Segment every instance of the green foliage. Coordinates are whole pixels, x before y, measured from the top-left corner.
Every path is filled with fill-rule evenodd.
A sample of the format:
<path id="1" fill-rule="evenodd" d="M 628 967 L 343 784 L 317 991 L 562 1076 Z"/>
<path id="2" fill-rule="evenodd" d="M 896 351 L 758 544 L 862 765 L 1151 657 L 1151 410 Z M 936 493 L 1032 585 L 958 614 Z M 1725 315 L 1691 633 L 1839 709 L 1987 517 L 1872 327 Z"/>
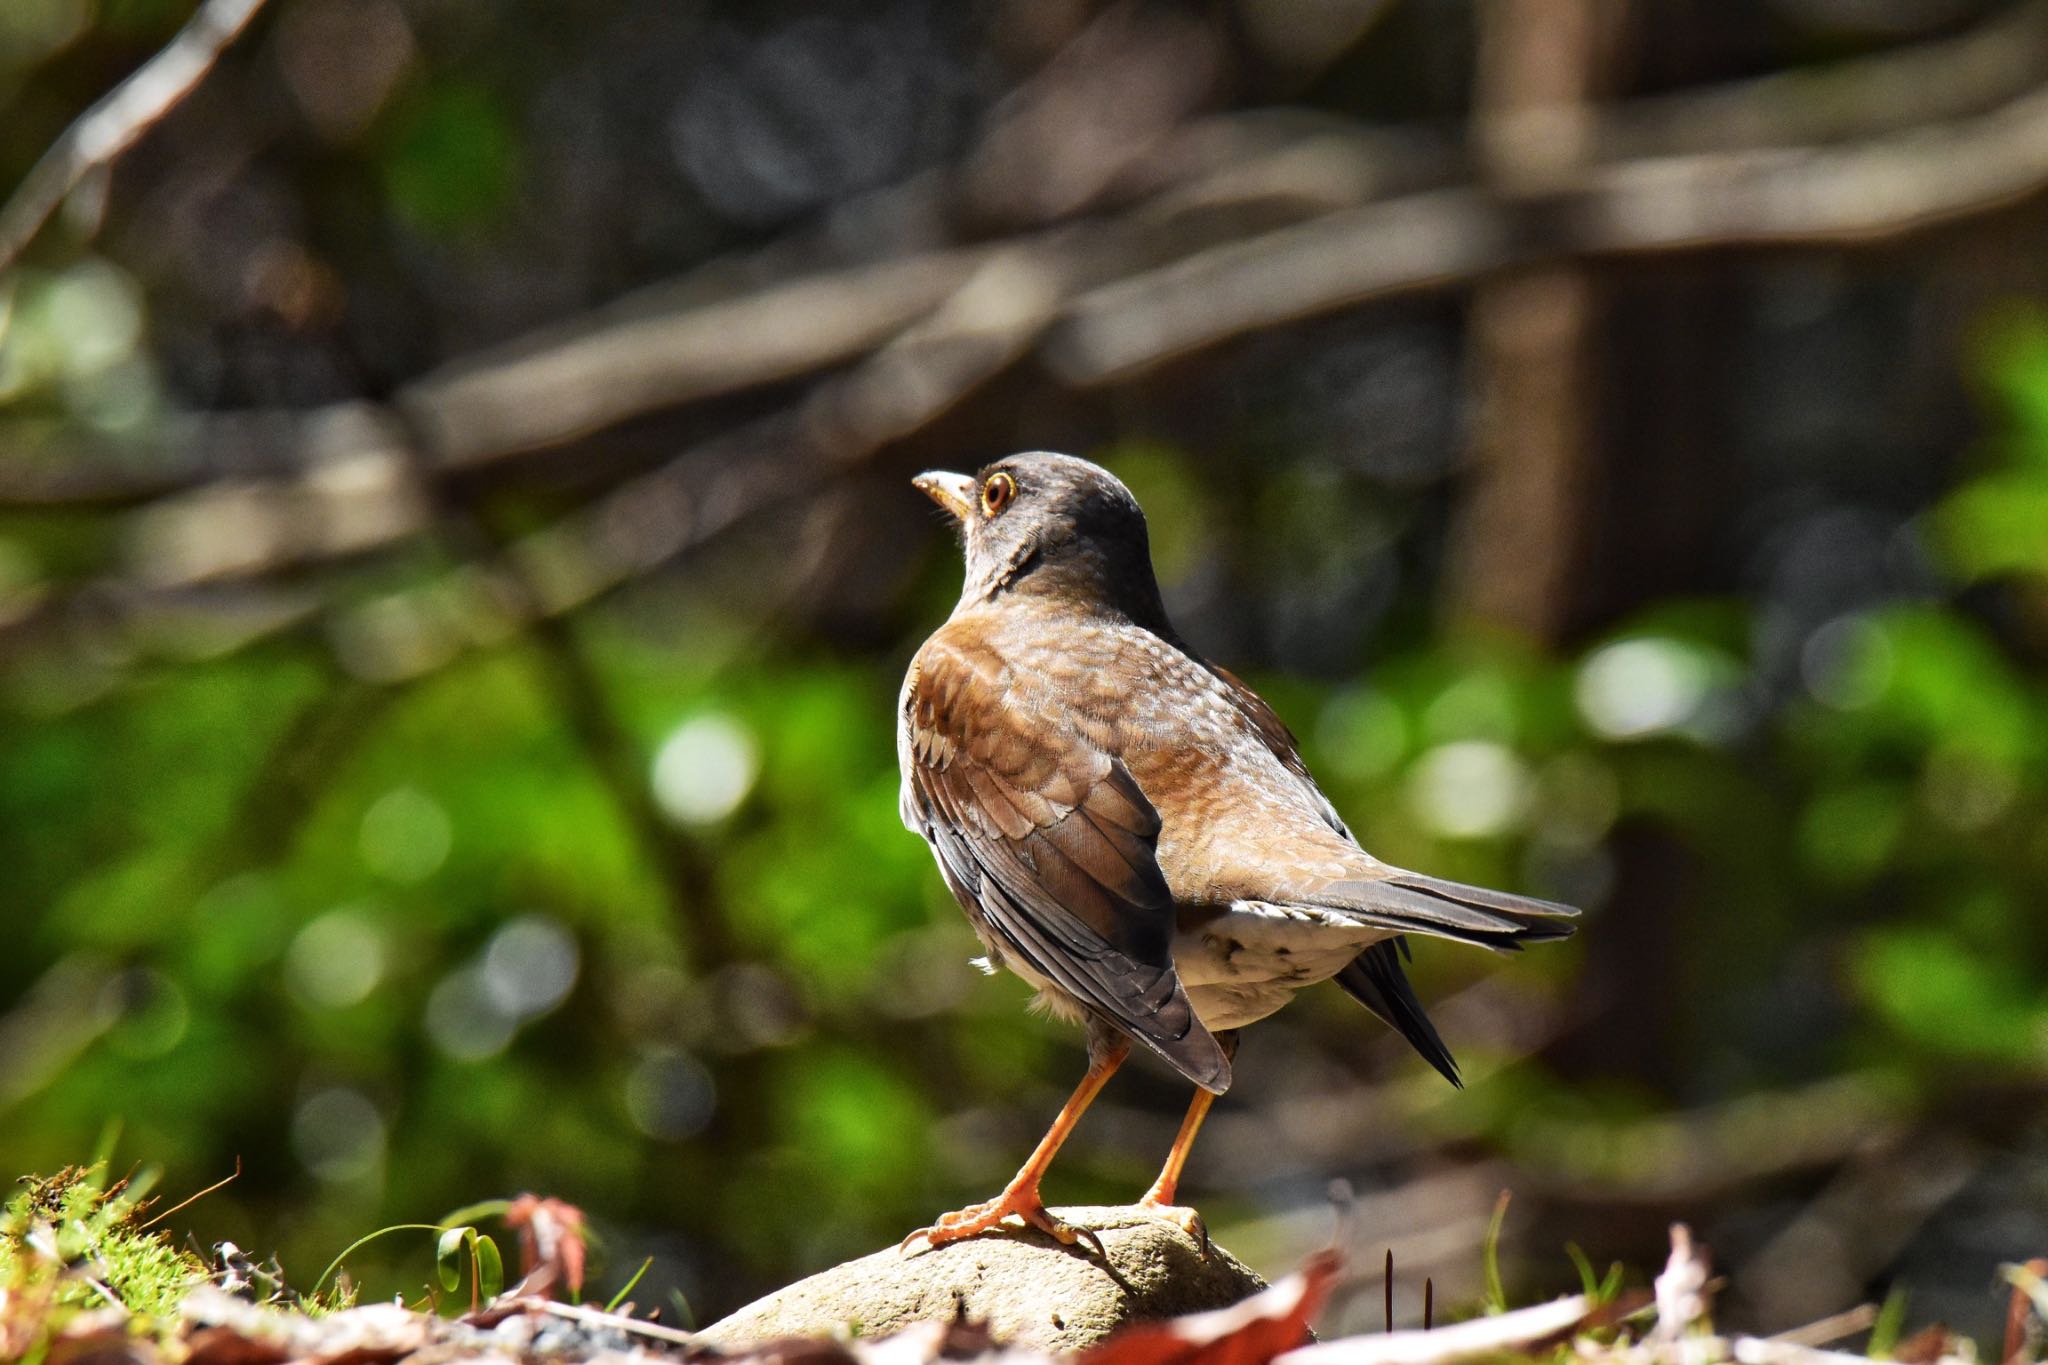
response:
<path id="1" fill-rule="evenodd" d="M 618 1312 L 621 1305 L 627 1302 L 633 1290 L 639 1283 L 653 1263 L 653 1256 L 644 1259 L 632 1275 L 604 1306 L 604 1312 Z"/>
<path id="2" fill-rule="evenodd" d="M 382 1227 L 355 1239 L 331 1261 L 313 1284 L 314 1294 L 342 1271 L 355 1253 L 391 1235 L 406 1232 L 434 1233 L 434 1273 L 441 1293 L 454 1296 L 466 1282 L 470 1288 L 466 1302 L 448 1301 L 448 1307 L 470 1311 L 501 1293 L 505 1285 L 504 1261 L 495 1239 L 481 1232 L 472 1220 L 504 1215 L 509 1201 L 495 1200 L 471 1205 L 448 1214 L 441 1222 L 432 1224 L 410 1223 Z M 429 1288 L 428 1298 L 437 1298 Z"/>
<path id="3" fill-rule="evenodd" d="M 194 1255 L 179 1248 L 166 1233 L 154 1231 L 140 1217 L 143 1200 L 155 1177 L 148 1172 L 110 1183 L 105 1162 L 85 1167 L 68 1167 L 52 1177 L 28 1177 L 0 1215 L 0 1290 L 22 1302 L 48 1302 L 59 1319 L 69 1310 L 117 1305 L 144 1319 L 171 1318 L 186 1291 L 206 1278 L 206 1267 Z"/>
<path id="4" fill-rule="evenodd" d="M 1612 1262 L 1605 1277 L 1599 1275 L 1586 1253 L 1575 1243 L 1567 1243 L 1565 1249 L 1580 1279 L 1582 1292 L 1593 1307 L 1601 1307 L 1616 1301 L 1622 1288 L 1626 1271 L 1625 1267 L 1620 1261 Z"/>
<path id="5" fill-rule="evenodd" d="M 1482 1257 L 1485 1288 L 1484 1311 L 1496 1315 L 1506 1311 L 1508 1302 L 1500 1264 L 1500 1243 L 1510 1202 L 1510 1192 L 1504 1190 L 1498 1198 L 1489 1220 L 1482 1246 Z"/>
<path id="6" fill-rule="evenodd" d="M 385 187 L 400 217 L 414 227 L 441 236 L 480 229 L 502 210 L 517 181 L 518 146 L 507 107 L 493 91 L 478 85 L 449 81 L 421 93 L 398 119 L 384 166 Z"/>
<path id="7" fill-rule="evenodd" d="M 438 1281 L 443 1291 L 453 1294 L 462 1286 L 466 1267 L 471 1288 L 469 1306 L 473 1311 L 480 1302 L 489 1301 L 503 1291 L 504 1271 L 502 1259 L 494 1241 L 469 1224 L 447 1228 L 438 1239 L 436 1249 L 436 1268 Z"/>
<path id="8" fill-rule="evenodd" d="M 1890 1359 L 1904 1334 L 1909 1297 L 1904 1285 L 1894 1285 L 1883 1301 L 1866 1347 L 1866 1354 L 1873 1359 Z"/>

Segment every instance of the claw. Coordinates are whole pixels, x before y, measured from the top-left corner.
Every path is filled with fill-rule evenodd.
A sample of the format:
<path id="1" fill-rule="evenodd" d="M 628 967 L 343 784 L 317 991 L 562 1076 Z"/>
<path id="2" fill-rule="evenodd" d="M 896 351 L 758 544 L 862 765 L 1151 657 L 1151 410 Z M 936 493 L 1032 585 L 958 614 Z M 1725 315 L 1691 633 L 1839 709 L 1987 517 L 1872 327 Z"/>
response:
<path id="1" fill-rule="evenodd" d="M 1212 1245 L 1206 1225 L 1199 1212 L 1190 1206 L 1178 1206 L 1149 1193 L 1137 1203 L 1139 1208 L 1176 1226 L 1198 1246 L 1204 1259 L 1208 1259 L 1211 1253 Z"/>
<path id="2" fill-rule="evenodd" d="M 1100 1257 L 1106 1259 L 1106 1252 L 1099 1236 L 1094 1230 L 1070 1224 L 1052 1215 L 1039 1198 L 1035 1189 L 1010 1189 L 992 1200 L 941 1216 L 933 1225 L 913 1231 L 899 1243 L 899 1254 L 905 1253 L 921 1238 L 929 1249 L 973 1237 L 995 1229 L 1012 1217 L 1045 1233 L 1066 1246 L 1085 1240 Z"/>

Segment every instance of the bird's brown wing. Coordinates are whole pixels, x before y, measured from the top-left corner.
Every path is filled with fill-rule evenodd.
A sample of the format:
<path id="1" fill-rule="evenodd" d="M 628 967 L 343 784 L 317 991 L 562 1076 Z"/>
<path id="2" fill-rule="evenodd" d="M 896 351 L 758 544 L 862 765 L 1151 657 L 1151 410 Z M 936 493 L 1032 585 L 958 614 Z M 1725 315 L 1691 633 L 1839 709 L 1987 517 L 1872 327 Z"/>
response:
<path id="1" fill-rule="evenodd" d="M 1172 897 L 1154 856 L 1160 817 L 1123 764 L 1053 717 L 1023 715 L 1013 707 L 995 659 L 934 641 L 919 654 L 903 699 L 904 818 L 933 845 L 951 890 L 1006 956 L 1157 1051 L 1193 1082 L 1219 1092 L 1229 1085 L 1230 1066 L 1220 1046 L 1196 1018 L 1171 963 L 1170 944 L 1175 922 Z"/>
<path id="2" fill-rule="evenodd" d="M 1232 671 L 1204 659 L 1203 665 L 1226 685 L 1232 703 L 1245 721 L 1280 762 L 1292 773 L 1312 783 L 1313 779 L 1300 752 L 1299 743 L 1293 733 L 1265 701 Z"/>

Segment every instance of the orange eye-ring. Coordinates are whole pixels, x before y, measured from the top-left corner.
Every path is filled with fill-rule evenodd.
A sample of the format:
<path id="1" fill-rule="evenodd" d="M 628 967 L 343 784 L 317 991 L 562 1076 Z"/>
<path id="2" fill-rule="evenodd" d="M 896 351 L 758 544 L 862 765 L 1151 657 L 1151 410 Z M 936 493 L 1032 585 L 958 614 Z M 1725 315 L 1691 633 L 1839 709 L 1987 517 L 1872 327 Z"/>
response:
<path id="1" fill-rule="evenodd" d="M 1005 509 L 1016 498 L 1017 486 L 1013 477 L 1005 472 L 997 472 L 986 479 L 981 492 L 981 503 L 986 516 L 993 517 Z"/>

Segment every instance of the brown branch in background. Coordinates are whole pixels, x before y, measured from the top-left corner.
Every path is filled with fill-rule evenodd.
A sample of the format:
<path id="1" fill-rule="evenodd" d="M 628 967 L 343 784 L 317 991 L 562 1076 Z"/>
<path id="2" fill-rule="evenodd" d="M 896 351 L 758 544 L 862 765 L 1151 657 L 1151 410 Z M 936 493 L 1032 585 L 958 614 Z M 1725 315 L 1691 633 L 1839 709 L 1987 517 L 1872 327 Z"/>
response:
<path id="1" fill-rule="evenodd" d="M 1474 294 L 1469 315 L 1469 368 L 1478 395 L 1469 484 L 1456 514 L 1444 608 L 1453 623 L 1504 628 L 1532 641 L 1555 644 L 1569 626 L 1574 600 L 1572 584 L 1585 547 L 1596 440 L 1593 423 L 1595 367 L 1590 356 L 1598 310 L 1595 288 L 1581 265 L 1555 264 L 1530 268 L 1487 284 Z"/>
<path id="2" fill-rule="evenodd" d="M 1549 193 L 1504 200 L 1476 186 L 1427 191 L 1331 213 L 1186 256 L 1164 267 L 1114 282 L 1075 300 L 1047 341 L 1046 358 L 1059 377 L 1076 386 L 1099 386 L 1232 338 L 1379 298 L 1469 282 L 1511 266 L 1555 257 L 1661 253 L 1740 245 L 1843 245 L 1876 241 L 2013 204 L 2048 187 L 2048 88 L 2038 88 L 1985 114 L 1845 144 L 1659 157 L 1588 169 Z"/>
<path id="3" fill-rule="evenodd" d="M 985 248 L 937 252 L 800 277 L 730 299 L 702 302 L 692 298 L 691 281 L 644 290 L 575 322 L 447 366 L 410 385 L 398 401 L 426 437 L 427 455 L 439 467 L 457 468 L 575 439 L 638 415 L 810 373 L 871 352 L 952 296 L 990 254 Z"/>
<path id="4" fill-rule="evenodd" d="M 2039 83 L 2048 65 L 2048 0 L 2018 0 L 1964 33 L 1821 65 L 1809 65 L 1709 87 L 1635 99 L 1598 119 L 1594 156 L 1599 162 L 1848 141 L 1966 117 L 2017 98 Z"/>
<path id="5" fill-rule="evenodd" d="M 242 32 L 262 7 L 265 0 L 206 0 L 170 43 L 73 123 L 32 168 L 0 212 L 0 271 L 11 265 L 65 199 L 89 174 L 107 167 L 195 88 L 222 52 Z"/>
<path id="6" fill-rule="evenodd" d="M 1464 282 L 1528 253 L 1524 229 L 1470 181 L 1470 159 L 1450 126 L 1378 128 L 1297 110 L 1254 109 L 1191 118 L 1158 139 L 1137 163 L 1108 146 L 1058 174 L 1100 183 L 1119 213 L 1086 224 L 1099 243 L 1128 253 L 1136 270 L 1095 284 L 1069 307 L 1049 357 L 1076 382 L 1091 383 L 1234 334 L 1392 292 Z M 1548 244 L 1566 250 L 1680 249 L 1731 231 L 1743 240 L 1879 233 L 1916 225 L 1856 192 L 1936 160 L 1971 162 L 1994 150 L 1993 204 L 2039 182 L 2038 162 L 2025 155 L 2040 126 L 2017 100 L 2040 75 L 2048 0 L 2027 0 L 1962 36 L 1803 71 L 1628 102 L 1598 115 L 1590 134 L 1599 171 L 1560 193 L 1570 232 Z M 901 256 L 819 268 L 841 251 L 836 238 L 807 232 L 635 294 L 511 344 L 451 362 L 412 384 L 400 398 L 451 465 L 466 468 L 617 425 L 646 413 L 814 372 L 862 354 L 927 314 L 993 256 L 1018 244 L 946 248 L 936 236 L 950 208 L 943 187 L 927 176 L 868 195 L 834 212 L 895 245 Z M 323 428 L 361 420 L 362 404 L 327 412 L 214 414 L 181 422 L 141 460 L 109 460 L 73 437 L 64 449 L 0 463 L 0 505 L 130 504 L 200 479 L 295 471 L 343 450 Z M 1088 148 L 1050 149 L 1010 128 L 1075 78 L 1057 61 L 1031 81 L 970 161 L 1017 163 L 1027 150 L 1079 158 Z M 1902 108 L 1958 121 L 1924 129 L 1944 150 L 1905 162 L 1911 140 L 1871 144 L 1859 171 L 1844 141 L 1900 131 Z M 1776 200 L 1765 221 L 1700 222 L 1700 206 L 1725 196 L 1740 204 Z M 1971 187 L 1951 170 L 1919 215 L 1969 211 Z M 1788 191 L 1812 175 L 1839 181 L 1799 206 Z M 34 450 L 51 438 L 0 428 L 0 447 Z M 2019 124 L 2006 138 L 1978 115 L 2004 103 Z M 1654 221 L 1662 199 L 1693 205 Z M 1812 87 L 1827 97 L 1822 108 L 1798 95 Z M 1865 88 L 1892 91 L 1899 99 L 1858 97 Z M 1172 311 L 1176 286 L 1194 295 Z M 781 326 L 792 311 L 811 325 Z"/>
<path id="7" fill-rule="evenodd" d="M 1596 441 L 1592 426 L 1594 368 L 1590 356 L 1597 308 L 1592 281 L 1582 263 L 1556 259 L 1482 283 L 1471 300 L 1468 368 L 1478 408 L 1471 473 L 1453 527 L 1446 607 L 1452 621 L 1503 628 L 1546 644 L 1557 641 L 1573 607 L 1571 584 L 1587 532 L 1587 497 Z M 1539 197 L 1574 181 L 1590 153 L 1594 121 L 1589 102 L 1603 45 L 1599 0 L 1499 0 L 1481 11 L 1474 122 L 1479 164 L 1501 200 Z"/>
<path id="8" fill-rule="evenodd" d="M 1756 1318 L 1770 1322 L 1798 1322 L 1813 1319 L 1852 1297 L 1890 1264 L 1914 1232 L 1981 1172 L 1988 1155 L 1974 1136 L 1918 1131 L 1887 1142 L 1874 1141 L 1852 1153 L 1817 1196 L 1748 1259 L 1733 1280 Z"/>
<path id="9" fill-rule="evenodd" d="M 822 239 L 797 236 L 501 349 L 447 365 L 403 391 L 392 407 L 354 402 L 311 411 L 196 415 L 152 454 L 168 487 L 201 480 L 184 494 L 149 500 L 126 528 L 130 567 L 120 578 L 54 596 L 0 627 L 5 644 L 85 610 L 96 632 L 148 636 L 151 616 L 229 605 L 243 640 L 305 620 L 304 596 L 346 585 L 337 568 L 408 542 L 432 524 L 402 452 L 420 445 L 425 478 L 520 480 L 540 464 L 599 494 L 589 506 L 505 550 L 515 564 L 479 562 L 408 593 L 335 611 L 335 640 L 412 675 L 524 624 L 504 577 L 513 567 L 539 585 L 544 615 L 573 609 L 831 471 L 918 431 L 994 376 L 1036 356 L 1071 385 L 1090 387 L 1241 334 L 1407 290 L 1456 286 L 1524 269 L 1474 310 L 1506 377 L 1521 375 L 1533 402 L 1563 410 L 1579 382 L 1568 362 L 1521 374 L 1516 348 L 1570 357 L 1556 338 L 1584 335 L 1591 307 L 1567 269 L 1544 280 L 1537 264 L 1606 253 L 1680 250 L 1744 242 L 1845 243 L 1999 206 L 2048 185 L 2048 89 L 2035 89 L 1985 113 L 1842 144 L 1649 157 L 1616 165 L 1587 165 L 1634 106 L 1603 117 L 1556 108 L 1564 66 L 1532 74 L 1534 117 L 1479 139 L 1483 183 L 1356 202 L 1429 180 L 1441 132 L 1381 132 L 1265 113 L 1202 116 L 1152 140 L 1160 155 L 1135 164 L 1111 146 L 1090 176 L 1099 215 L 978 248 L 945 246 L 946 189 L 929 176 L 880 192 L 845 212 L 880 217 L 897 258 L 818 270 Z M 592 469 L 586 437 L 648 414 L 846 364 L 782 411 L 708 438 L 656 470 Z M 61 506 L 68 491 L 103 506 L 147 497 L 119 453 L 92 461 L 66 450 L 67 479 L 54 486 L 26 457 L 0 462 L 0 501 Z M 2011 74 L 1983 57 L 1991 36 L 2020 42 L 2025 14 L 1919 52 L 1858 60 L 1925 72 L 1944 62 L 1976 83 L 1941 107 L 1973 107 Z M 1513 503 L 1555 524 L 1576 476 L 1552 459 Z M 311 570 L 322 572 L 252 617 L 249 595 L 194 591 Z M 1540 151 L 1562 125 L 1568 152 L 1535 176 L 1518 175 L 1515 143 Z M 1584 443 L 1562 421 L 1544 439 L 1556 451 Z M 1750 101 L 1783 104 L 1782 87 L 1744 83 Z M 1731 93 L 1671 96 L 1743 108 Z M 1049 92 L 1067 69 L 1055 61 L 1037 78 Z M 735 467 L 711 480 L 701 467 L 722 460 Z M 818 325 L 787 327 L 792 308 Z M 1183 110 L 1200 84 L 1176 87 Z"/>
<path id="10" fill-rule="evenodd" d="M 1249 331 L 1399 292 L 1457 285 L 1542 254 L 1681 250 L 1732 242 L 1850 240 L 1883 235 L 2009 202 L 2048 181 L 2048 95 L 2038 90 L 1981 114 L 2009 94 L 2011 66 L 1983 54 L 2037 51 L 2048 0 L 2033 0 L 1962 38 L 1840 64 L 1810 77 L 1832 83 L 1948 79 L 1939 107 L 1973 115 L 1900 134 L 1888 109 L 1853 103 L 1823 124 L 1799 113 L 1777 77 L 1623 105 L 1593 121 L 1595 152 L 1627 146 L 1640 158 L 1596 167 L 1533 202 L 1501 202 L 1479 185 L 1433 189 L 1468 163 L 1445 128 L 1376 129 L 1290 111 L 1256 110 L 1196 118 L 1159 142 L 1138 180 L 1116 170 L 1118 213 L 1073 225 L 1095 254 L 1123 256 L 1127 265 L 1064 300 L 1041 352 L 1063 379 L 1088 386 Z M 888 221 L 902 258 L 818 269 L 832 246 L 804 234 L 632 295 L 585 317 L 444 366 L 408 387 L 397 401 L 449 466 L 467 470 L 662 410 L 812 372 L 866 353 L 935 310 L 981 268 L 1031 239 L 961 250 L 934 244 L 944 194 L 925 178 L 876 193 L 843 210 L 853 218 Z M 133 503 L 208 478 L 290 474 L 345 491 L 375 483 L 349 455 L 382 448 L 369 404 L 312 411 L 211 414 L 179 422 L 141 461 L 95 453 L 83 440 L 24 459 L 50 438 L 20 427 L 0 430 L 0 504 L 29 507 Z M 1679 155 L 1702 141 L 1694 126 L 1749 130 L 1765 146 L 1744 152 Z M 1792 134 L 1852 134 L 1864 143 L 1785 146 Z M 291 513 L 319 510 L 318 488 Z M 812 325 L 783 326 L 792 310 Z"/>
<path id="11" fill-rule="evenodd" d="M 1201 106 L 1214 97 L 1225 58 L 1214 26 L 1198 16 L 1124 0 L 1111 6 L 1067 41 L 1032 79 L 1006 97 L 996 112 L 994 126 L 961 164 L 962 215 L 975 222 L 1039 226 L 1074 217 L 1112 191 L 1118 177 L 1141 164 Z"/>

